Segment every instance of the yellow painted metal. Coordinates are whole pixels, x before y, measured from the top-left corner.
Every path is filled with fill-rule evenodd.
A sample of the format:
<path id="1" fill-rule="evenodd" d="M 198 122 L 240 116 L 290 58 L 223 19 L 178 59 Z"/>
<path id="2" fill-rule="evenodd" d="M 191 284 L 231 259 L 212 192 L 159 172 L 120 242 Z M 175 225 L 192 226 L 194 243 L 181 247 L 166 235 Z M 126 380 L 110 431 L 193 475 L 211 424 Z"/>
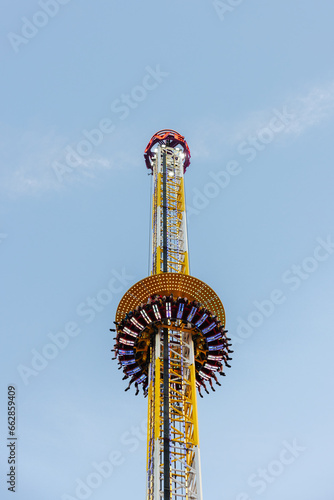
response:
<path id="1" fill-rule="evenodd" d="M 153 385 L 152 380 L 151 382 L 148 389 L 148 410 L 147 423 L 148 427 L 147 438 L 147 469 L 148 471 L 149 464 L 149 460 L 150 442 L 152 431 L 152 415 L 151 417 L 152 409 L 152 395 Z"/>
<path id="2" fill-rule="evenodd" d="M 191 403 L 193 411 L 194 433 L 193 439 L 194 445 L 199 446 L 199 437 L 198 422 L 197 401 L 196 386 L 196 382 L 195 367 L 193 362 L 190 367 L 190 371 L 191 375 L 190 377 L 191 391 Z"/>
<path id="3" fill-rule="evenodd" d="M 178 208 L 179 210 L 184 212 L 186 208 L 185 205 L 185 195 L 184 184 L 184 180 L 182 177 L 180 184 L 180 194 L 178 202 L 179 202 Z"/>
<path id="4" fill-rule="evenodd" d="M 185 252 L 184 255 L 184 274 L 189 275 L 189 261 L 188 252 Z"/>
<path id="5" fill-rule="evenodd" d="M 190 500 L 200 498 L 198 478 L 196 472 L 201 473 L 197 469 L 196 455 L 199 446 L 197 413 L 195 373 L 194 363 L 190 362 L 193 350 L 192 343 L 192 332 L 182 325 L 176 326 L 172 324 L 167 326 L 169 338 L 169 373 L 168 377 L 169 397 L 170 441 L 169 439 L 171 472 L 170 477 L 171 500 L 177 499 L 181 497 Z M 149 435 L 147 468 L 148 472 L 148 487 L 147 500 L 153 500 L 159 498 L 155 490 L 160 486 L 163 475 L 163 449 L 164 445 L 163 432 L 163 418 L 164 410 L 162 377 L 164 359 L 161 339 L 158 335 L 153 356 L 156 360 L 151 363 L 151 381 L 149 389 L 149 416 L 148 431 Z M 153 459 L 155 462 L 154 467 L 150 467 Z"/>
<path id="6" fill-rule="evenodd" d="M 161 377 L 161 364 L 160 357 L 157 356 L 156 361 L 154 381 L 155 387 L 154 389 L 155 393 L 154 412 L 155 410 L 154 425 L 155 425 L 154 438 L 155 440 L 160 438 L 160 430 L 162 427 L 162 423 L 161 406 L 163 402 L 161 395 L 161 385 L 160 381 Z"/>
<path id="7" fill-rule="evenodd" d="M 158 274 L 160 269 L 161 269 L 162 265 L 161 256 L 161 247 L 157 247 L 156 250 L 156 268 L 157 272 L 153 274 Z"/>
<path id="8" fill-rule="evenodd" d="M 158 177 L 157 182 L 157 193 L 156 191 L 157 203 L 160 207 L 162 203 L 162 193 L 163 187 L 162 189 L 163 181 L 163 177 L 162 173 L 160 173 L 156 176 Z"/>

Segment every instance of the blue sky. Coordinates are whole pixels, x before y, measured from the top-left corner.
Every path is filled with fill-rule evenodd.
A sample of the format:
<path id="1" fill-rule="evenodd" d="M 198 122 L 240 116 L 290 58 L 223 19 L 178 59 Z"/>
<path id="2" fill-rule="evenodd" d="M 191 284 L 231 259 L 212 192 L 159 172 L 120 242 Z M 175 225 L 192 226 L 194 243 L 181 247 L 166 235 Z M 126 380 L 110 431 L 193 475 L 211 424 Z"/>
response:
<path id="1" fill-rule="evenodd" d="M 17 396 L 17 500 L 62 500 L 88 498 L 93 500 L 145 498 L 146 400 L 124 391 L 126 384 L 111 357 L 112 337 L 109 332 L 118 302 L 129 287 L 148 274 L 151 178 L 147 174 L 142 153 L 153 133 L 163 128 L 173 128 L 186 137 L 193 157 L 185 178 L 191 274 L 207 282 L 222 298 L 234 347 L 232 366 L 220 389 L 198 402 L 204 498 L 223 500 L 332 500 L 333 425 L 333 279 L 334 275 L 333 180 L 334 87 L 332 1 L 224 1 L 143 2 L 3 0 L 0 33 L 2 88 L 0 124 L 0 180 L 1 202 L 0 246 L 2 277 L 0 430 L 3 444 L 7 437 L 7 385 L 15 384 Z M 1 498 L 11 498 L 6 483 L 8 448 L 1 446 Z"/>

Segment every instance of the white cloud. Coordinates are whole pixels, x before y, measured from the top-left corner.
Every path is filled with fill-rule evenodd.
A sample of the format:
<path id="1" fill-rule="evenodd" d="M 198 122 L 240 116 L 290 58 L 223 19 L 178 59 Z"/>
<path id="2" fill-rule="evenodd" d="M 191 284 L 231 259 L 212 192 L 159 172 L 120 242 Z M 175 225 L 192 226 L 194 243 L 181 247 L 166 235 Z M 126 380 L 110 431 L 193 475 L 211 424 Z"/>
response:
<path id="1" fill-rule="evenodd" d="M 242 120 L 234 123 L 221 120 L 210 121 L 201 119 L 200 125 L 195 125 L 192 131 L 192 139 L 191 152 L 193 158 L 212 159 L 218 155 L 221 157 L 224 150 L 228 153 L 250 136 L 254 136 L 262 129 L 268 125 L 275 114 L 275 110 L 282 111 L 285 109 L 294 116 L 288 125 L 285 126 L 281 133 L 277 134 L 276 138 L 282 140 L 282 138 L 295 137 L 304 133 L 309 129 L 318 125 L 333 115 L 334 109 L 334 81 L 326 83 L 313 88 L 303 95 L 295 96 L 282 102 L 280 105 L 275 104 L 272 108 L 255 111 L 247 116 Z"/>
<path id="2" fill-rule="evenodd" d="M 1 185 L 1 190 L 11 195 L 18 195 L 29 192 L 30 193 L 50 188 L 53 184 L 53 180 L 49 174 L 47 165 L 49 155 L 52 155 L 61 141 L 49 134 L 43 136 L 33 132 L 15 130 L 1 125 L 0 132 L 2 138 L 1 151 L 1 171 L 0 175 Z"/>
<path id="3" fill-rule="evenodd" d="M 306 131 L 309 128 L 318 125 L 325 119 L 331 116 L 334 110 L 334 82 L 332 81 L 325 85 L 313 88 L 307 95 L 298 97 L 291 104 L 296 115 L 296 119 L 291 124 L 286 131 L 287 133 L 299 135 Z"/>
<path id="4" fill-rule="evenodd" d="M 52 132 L 44 133 L 36 130 L 22 131 L 11 129 L 1 124 L 0 128 L 1 142 L 0 146 L 1 154 L 0 189 L 4 193 L 13 197 L 25 195 L 34 195 L 52 190 L 59 190 L 69 183 L 95 179 L 97 173 L 112 168 L 112 161 L 94 152 L 87 158 L 83 158 L 76 169 L 64 178 L 67 183 L 60 183 L 52 167 L 53 162 L 57 159 L 61 160 L 65 148 L 68 144 L 65 139 Z"/>
<path id="5" fill-rule="evenodd" d="M 74 183 L 84 183 L 99 179 L 104 171 L 114 168 L 131 170 L 140 164 L 144 167 L 141 156 L 138 157 L 139 145 L 136 140 L 129 145 L 129 133 L 125 134 L 124 130 L 117 130 L 100 145 L 94 148 L 91 154 L 86 157 L 81 157 L 76 168 L 64 174 L 63 182 L 59 181 L 52 165 L 57 161 L 66 165 L 65 160 L 66 148 L 72 144 L 65 138 L 58 135 L 52 131 L 42 132 L 35 127 L 25 131 L 12 129 L 0 123 L 0 152 L 1 156 L 0 183 L 0 190 L 9 196 L 36 195 L 44 192 L 59 190 Z M 294 119 L 277 135 L 279 139 L 298 136 L 332 116 L 334 111 L 334 80 L 323 85 L 319 85 L 302 95 L 291 98 L 281 104 L 268 109 L 253 112 L 243 120 L 235 123 L 209 120 L 202 117 L 200 124 L 189 129 L 191 140 L 191 153 L 193 159 L 211 160 L 215 157 L 221 157 L 224 152 L 228 154 L 250 135 L 254 135 L 269 123 L 273 116 L 274 108 L 281 110 L 285 107 L 294 115 Z M 141 131 L 134 131 L 130 136 L 141 140 Z M 102 149 L 104 155 L 99 154 Z M 73 142 L 72 147 L 77 145 Z"/>

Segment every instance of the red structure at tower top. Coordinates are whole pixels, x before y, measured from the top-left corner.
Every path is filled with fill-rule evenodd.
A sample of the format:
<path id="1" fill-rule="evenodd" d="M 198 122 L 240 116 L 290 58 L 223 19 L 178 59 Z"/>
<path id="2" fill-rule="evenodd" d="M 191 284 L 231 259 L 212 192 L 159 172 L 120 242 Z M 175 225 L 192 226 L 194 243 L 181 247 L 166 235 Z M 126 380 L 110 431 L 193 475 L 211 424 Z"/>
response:
<path id="1" fill-rule="evenodd" d="M 187 143 L 184 137 L 177 132 L 173 130 L 169 129 L 164 129 L 159 131 L 153 135 L 145 150 L 144 155 L 146 165 L 148 169 L 152 170 L 152 165 L 151 161 L 154 154 L 153 148 L 158 142 L 161 146 L 163 144 L 168 145 L 173 148 L 181 144 L 185 156 L 184 161 L 184 173 L 190 164 L 190 160 L 191 154 Z"/>

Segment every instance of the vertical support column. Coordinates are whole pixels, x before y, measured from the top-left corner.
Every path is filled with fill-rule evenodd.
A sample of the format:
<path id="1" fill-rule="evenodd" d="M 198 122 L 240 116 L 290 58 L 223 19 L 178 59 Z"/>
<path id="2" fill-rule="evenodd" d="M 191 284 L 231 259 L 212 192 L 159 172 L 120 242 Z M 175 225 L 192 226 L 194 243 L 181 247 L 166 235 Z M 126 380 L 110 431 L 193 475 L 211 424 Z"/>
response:
<path id="1" fill-rule="evenodd" d="M 147 457 L 146 468 L 147 472 L 146 495 L 146 499 L 151 498 L 152 486 L 152 475 L 151 471 L 153 447 L 154 443 L 154 426 L 153 428 L 154 420 L 152 417 L 152 407 L 154 403 L 154 399 L 152 396 L 152 388 L 154 385 L 152 379 L 152 367 L 153 369 L 152 362 L 149 368 L 149 376 L 148 399 L 148 409 L 147 420 L 148 424 L 147 441 Z M 152 346 L 149 352 L 152 360 Z"/>
<path id="2" fill-rule="evenodd" d="M 163 428 L 164 442 L 164 500 L 170 500 L 170 429 L 169 406 L 169 333 L 168 328 L 164 328 L 163 331 L 164 338 L 163 349 L 164 356 L 163 365 L 163 374 L 164 396 L 164 424 Z"/>
<path id="3" fill-rule="evenodd" d="M 154 447 L 152 444 L 152 467 L 148 472 L 153 480 L 149 483 L 151 487 L 148 500 L 202 500 L 200 471 L 196 400 L 196 384 L 193 345 L 191 335 L 187 332 L 181 332 L 165 320 L 156 336 L 154 353 L 151 360 L 155 375 L 149 397 L 153 399 L 151 417 L 153 421 L 151 435 L 154 434 Z M 184 154 L 178 147 L 172 148 L 168 139 L 156 146 L 152 160 L 153 179 L 152 228 L 152 274 L 169 273 L 189 274 L 189 267 L 186 214 L 183 172 Z"/>
<path id="4" fill-rule="evenodd" d="M 163 431 L 164 435 L 164 500 L 170 500 L 170 458 L 169 427 L 170 423 L 169 414 L 169 341 L 168 328 L 164 328 L 163 331 L 164 338 L 163 349 L 163 374 L 164 396 L 164 427 Z M 167 250 L 168 246 L 167 241 L 167 171 L 166 150 L 163 153 L 163 272 L 167 272 Z"/>
<path id="5" fill-rule="evenodd" d="M 194 463 L 196 478 L 197 500 L 202 500 L 202 480 L 201 476 L 200 453 L 199 443 L 198 420 L 197 405 L 196 382 L 195 366 L 194 349 L 194 345 L 192 339 L 190 342 L 190 353 L 189 357 L 190 361 L 190 370 L 192 409 L 193 413 L 194 431 L 194 450 L 195 454 Z"/>
<path id="6" fill-rule="evenodd" d="M 166 157 L 167 155 L 165 150 L 163 153 L 163 222 L 163 272 L 167 272 L 167 246 L 168 248 L 167 241 L 167 159 Z"/>
<path id="7" fill-rule="evenodd" d="M 154 392 L 154 421 L 152 424 L 154 427 L 154 441 L 153 464 L 153 474 L 154 478 L 153 483 L 153 498 L 151 497 L 147 500 L 161 500 L 160 495 L 161 486 L 160 458 L 161 451 L 160 444 L 161 441 L 160 436 L 160 420 L 161 392 L 160 394 L 161 376 L 160 374 L 161 370 L 160 355 L 161 347 L 161 335 L 160 330 L 155 337 L 154 359 L 151 361 L 155 364 L 154 371 L 154 384 L 151 391 Z"/>

